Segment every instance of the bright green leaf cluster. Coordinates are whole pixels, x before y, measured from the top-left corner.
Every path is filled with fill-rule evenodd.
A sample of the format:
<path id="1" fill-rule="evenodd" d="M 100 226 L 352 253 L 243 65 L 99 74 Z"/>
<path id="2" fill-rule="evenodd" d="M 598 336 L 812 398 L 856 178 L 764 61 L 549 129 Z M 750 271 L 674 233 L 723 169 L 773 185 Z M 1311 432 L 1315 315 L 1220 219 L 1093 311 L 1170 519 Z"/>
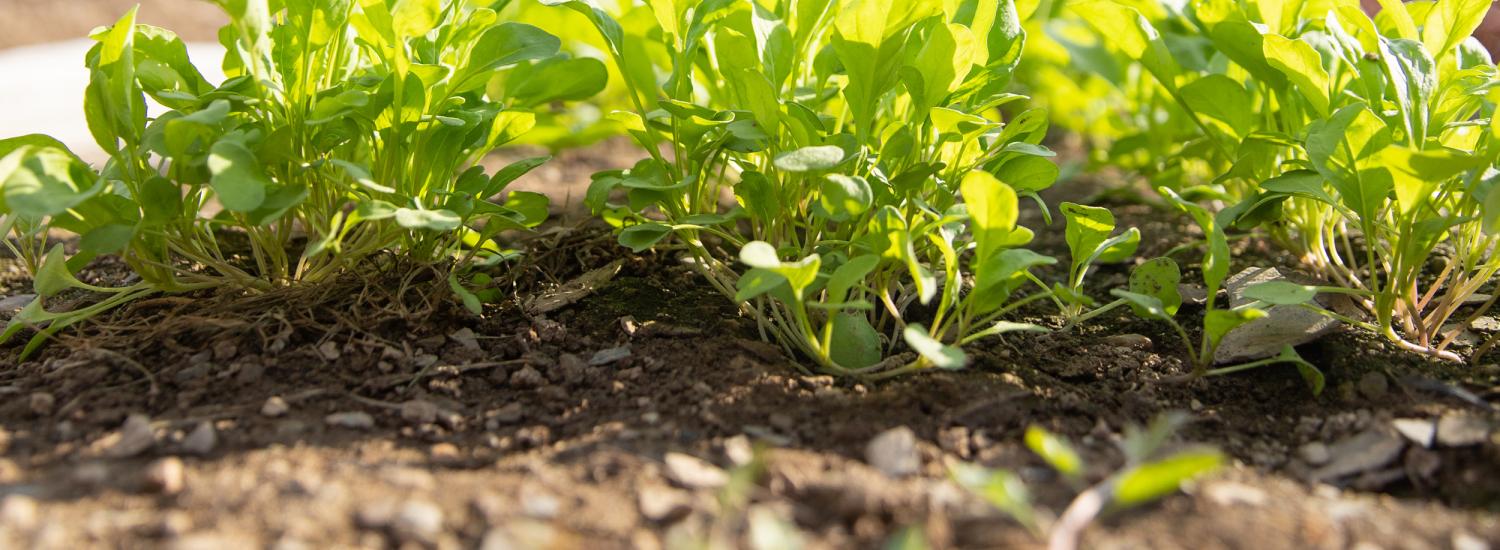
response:
<path id="1" fill-rule="evenodd" d="M 219 0 L 231 22 L 220 33 L 227 81 L 210 84 L 190 62 L 183 42 L 167 30 L 136 23 L 135 10 L 96 34 L 86 62 L 91 74 L 84 107 L 92 136 L 111 157 L 102 167 L 90 167 L 53 139 L 33 135 L 0 141 L 0 209 L 15 252 L 37 278 L 38 290 L 67 286 L 114 293 L 111 306 L 150 292 L 174 292 L 227 285 L 254 290 L 330 279 L 385 251 L 399 251 L 420 262 L 458 260 L 498 261 L 510 255 L 491 240 L 499 231 L 532 228 L 546 219 L 546 197 L 512 192 L 507 201 L 496 201 L 508 184 L 546 159 L 525 160 L 491 175 L 478 163 L 485 154 L 527 132 L 534 124 L 533 106 L 585 97 L 605 86 L 604 63 L 559 53 L 560 40 L 533 26 L 501 21 L 496 10 L 463 0 Z M 70 275 L 100 254 L 119 254 L 140 276 L 141 283 L 122 289 L 85 288 Z M 45 312 L 39 301 L 12 322 L 7 337 L 27 325 L 57 328 L 101 311 L 94 309 L 60 317 Z M 78 235 L 78 251 L 66 258 L 48 243 L 54 230 Z M 148 113 L 147 97 L 166 108 Z"/>

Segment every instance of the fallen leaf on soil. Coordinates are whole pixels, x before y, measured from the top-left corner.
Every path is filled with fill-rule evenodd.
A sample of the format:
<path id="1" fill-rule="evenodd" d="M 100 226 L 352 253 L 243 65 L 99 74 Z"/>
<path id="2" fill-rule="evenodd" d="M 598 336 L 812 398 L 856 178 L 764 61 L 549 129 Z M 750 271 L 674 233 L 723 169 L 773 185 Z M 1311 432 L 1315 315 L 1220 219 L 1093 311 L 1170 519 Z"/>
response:
<path id="1" fill-rule="evenodd" d="M 549 292 L 536 296 L 526 303 L 525 308 L 530 315 L 538 315 L 557 310 L 572 304 L 590 295 L 596 290 L 613 279 L 623 265 L 624 260 L 620 259 L 600 268 L 589 271 L 578 277 Z"/>
<path id="2" fill-rule="evenodd" d="M 1372 429 L 1342 440 L 1330 446 L 1329 450 L 1331 458 L 1329 463 L 1313 471 L 1310 477 L 1315 481 L 1329 481 L 1355 474 L 1377 469 L 1391 463 L 1398 457 L 1407 444 L 1402 438 L 1381 429 Z"/>
<path id="3" fill-rule="evenodd" d="M 1443 416 L 1438 422 L 1436 429 L 1436 439 L 1439 444 L 1448 447 L 1456 447 L 1480 444 L 1486 442 L 1489 438 L 1492 426 L 1484 419 L 1473 416 L 1451 413 Z"/>
<path id="4" fill-rule="evenodd" d="M 1319 339 L 1338 328 L 1339 323 L 1330 318 L 1297 306 L 1279 305 L 1266 309 L 1268 315 L 1232 330 L 1224 338 L 1214 354 L 1215 364 L 1232 364 L 1277 356 L 1286 345 L 1297 346 Z M 1243 295 L 1247 288 L 1267 281 L 1290 280 L 1277 269 L 1253 267 L 1238 273 L 1227 280 L 1224 285 L 1230 296 L 1231 307 L 1237 307 L 1254 301 Z"/>

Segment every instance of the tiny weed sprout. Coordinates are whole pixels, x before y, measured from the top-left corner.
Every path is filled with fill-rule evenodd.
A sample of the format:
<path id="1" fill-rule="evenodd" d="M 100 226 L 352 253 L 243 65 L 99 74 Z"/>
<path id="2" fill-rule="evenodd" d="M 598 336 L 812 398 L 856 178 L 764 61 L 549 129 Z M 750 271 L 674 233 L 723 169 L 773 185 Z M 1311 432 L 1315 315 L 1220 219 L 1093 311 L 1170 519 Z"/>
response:
<path id="1" fill-rule="evenodd" d="M 1114 154 L 1149 150 L 1158 163 L 1143 172 L 1184 199 L 1218 201 L 1231 205 L 1216 214 L 1220 229 L 1262 230 L 1330 283 L 1318 291 L 1347 293 L 1373 319 L 1339 318 L 1383 335 L 1402 348 L 1451 360 L 1462 360 L 1450 348 L 1468 323 L 1452 323 L 1467 305 L 1483 304 L 1464 313 L 1469 321 L 1483 314 L 1494 300 L 1473 300 L 1500 270 L 1496 233 L 1500 210 L 1492 169 L 1499 155 L 1500 125 L 1494 115 L 1500 77 L 1484 48 L 1471 36 L 1490 7 L 1484 0 L 1442 0 L 1410 4 L 1386 2 L 1380 16 L 1372 19 L 1354 2 L 1289 4 L 1283 9 L 1226 0 L 1195 0 L 1184 5 L 1094 0 L 1074 3 L 1058 23 L 1077 30 L 1079 22 L 1096 33 L 1100 47 L 1087 52 L 1071 42 L 1072 51 L 1132 68 L 1115 74 L 1116 97 L 1142 114 L 1137 134 L 1123 131 Z M 1239 322 L 1237 317 L 1219 314 L 1215 326 Z"/>
<path id="2" fill-rule="evenodd" d="M 1101 514 L 1121 511 L 1151 503 L 1175 492 L 1185 483 L 1217 470 L 1225 460 L 1224 455 L 1215 449 L 1191 446 L 1163 452 L 1169 441 L 1188 420 L 1182 413 L 1165 413 L 1157 417 L 1147 427 L 1127 426 L 1119 444 L 1126 460 L 1123 466 L 1090 487 L 1085 485 L 1086 465 L 1077 450 L 1064 439 L 1037 426 L 1029 427 L 1024 436 L 1025 445 L 1079 492 L 1065 511 L 1050 525 L 1043 525 L 1032 502 L 1029 489 L 1016 473 L 1000 469 L 992 470 L 960 462 L 949 463 L 950 475 L 955 482 L 1040 536 L 1046 536 L 1050 549 L 1057 550 L 1076 548 L 1082 531 Z"/>
<path id="3" fill-rule="evenodd" d="M 227 81 L 210 84 L 188 60 L 184 43 L 167 30 L 136 23 L 134 9 L 112 26 L 97 30 L 86 62 L 91 75 L 84 105 L 91 133 L 110 159 L 92 168 L 51 137 L 27 136 L 0 141 L 1 212 L 10 247 L 34 277 L 38 298 L 11 321 L 6 338 L 29 326 L 43 328 L 26 353 L 52 332 L 144 295 L 224 286 L 261 291 L 284 285 L 327 280 L 391 250 L 423 263 L 459 261 L 459 265 L 496 263 L 514 254 L 492 240 L 500 231 L 535 227 L 546 218 L 548 200 L 540 194 L 515 192 L 496 203 L 508 184 L 547 159 L 527 159 L 488 175 L 478 160 L 532 128 L 535 106 L 585 97 L 605 86 L 602 62 L 559 54 L 559 40 L 535 27 L 500 21 L 496 11 L 508 2 L 480 3 L 451 0 L 221 0 L 231 22 L 220 31 Z M 117 253 L 140 278 L 129 287 L 107 288 L 81 283 L 74 274 L 96 256 Z M 109 295 L 94 305 L 68 312 L 48 312 L 45 301 L 71 288 Z M 53 235 L 77 235 L 77 250 L 70 253 Z M 466 304 L 478 308 L 474 293 L 462 291 Z M 164 109 L 147 108 L 148 97 Z"/>
<path id="4" fill-rule="evenodd" d="M 1016 224 L 1021 197 L 1033 200 L 1059 176 L 1052 152 L 1039 144 L 1047 128 L 1045 112 L 1031 110 L 1001 122 L 998 108 L 1025 99 L 1005 91 L 1025 39 L 1012 1 L 912 1 L 648 2 L 619 17 L 580 0 L 543 0 L 588 16 L 608 44 L 608 54 L 626 80 L 632 108 L 612 115 L 650 156 L 630 169 L 597 174 L 588 193 L 589 206 L 619 227 L 619 242 L 637 252 L 656 247 L 681 250 L 704 279 L 758 320 L 763 334 L 830 373 L 879 377 L 928 368 L 960 368 L 967 362 L 961 346 L 987 336 L 1039 327 L 1002 321 L 1015 308 L 1052 295 L 1029 271 L 1054 260 L 1024 249 L 1033 233 Z M 915 358 L 893 356 L 903 342 Z M 1036 284 L 1032 293 L 1013 299 L 1025 286 Z"/>

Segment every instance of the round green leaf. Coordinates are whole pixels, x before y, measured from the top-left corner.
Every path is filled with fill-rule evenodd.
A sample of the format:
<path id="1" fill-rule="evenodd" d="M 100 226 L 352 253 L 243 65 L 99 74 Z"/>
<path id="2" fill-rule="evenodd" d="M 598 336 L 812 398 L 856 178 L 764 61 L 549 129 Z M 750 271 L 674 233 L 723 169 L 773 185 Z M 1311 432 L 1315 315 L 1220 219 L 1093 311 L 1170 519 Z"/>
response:
<path id="1" fill-rule="evenodd" d="M 826 170 L 834 167 L 841 163 L 845 158 L 844 150 L 836 145 L 806 147 L 781 154 L 775 158 L 774 164 L 777 169 L 787 172 L 806 172 Z"/>
<path id="2" fill-rule="evenodd" d="M 250 150 L 237 142 L 227 141 L 220 141 L 213 146 L 207 163 L 212 174 L 211 185 L 225 209 L 235 212 L 250 212 L 259 207 L 264 201 L 271 181 L 263 172 L 258 160 Z"/>
<path id="3" fill-rule="evenodd" d="M 1288 281 L 1274 280 L 1256 284 L 1246 288 L 1242 293 L 1247 298 L 1261 301 L 1275 305 L 1293 305 L 1307 303 L 1317 296 L 1317 288 Z"/>
<path id="4" fill-rule="evenodd" d="M 400 226 L 410 229 L 422 229 L 440 231 L 451 231 L 458 228 L 462 222 L 458 215 L 450 211 L 444 210 L 422 210 L 407 208 L 398 208 L 395 213 L 394 218 Z"/>
<path id="5" fill-rule="evenodd" d="M 672 232 L 672 227 L 659 223 L 643 223 L 630 226 L 623 229 L 618 237 L 619 243 L 635 252 L 639 253 L 649 249 Z"/>
<path id="6" fill-rule="evenodd" d="M 825 180 L 821 188 L 820 203 L 834 221 L 844 221 L 868 211 L 873 201 L 873 193 L 867 181 L 862 178 L 831 173 Z"/>

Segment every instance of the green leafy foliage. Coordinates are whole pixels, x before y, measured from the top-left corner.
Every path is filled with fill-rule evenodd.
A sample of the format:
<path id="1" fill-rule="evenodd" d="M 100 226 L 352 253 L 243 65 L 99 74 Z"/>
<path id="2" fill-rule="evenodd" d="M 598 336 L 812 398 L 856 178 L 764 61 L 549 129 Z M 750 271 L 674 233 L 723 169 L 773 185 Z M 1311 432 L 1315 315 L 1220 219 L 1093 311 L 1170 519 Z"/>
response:
<path id="1" fill-rule="evenodd" d="M 1381 333 L 1403 348 L 1456 360 L 1449 348 L 1459 333 L 1448 321 L 1500 268 L 1494 245 L 1495 196 L 1489 175 L 1500 156 L 1495 111 L 1500 72 L 1471 36 L 1488 8 L 1475 0 L 1441 0 L 1417 3 L 1383 2 L 1382 15 L 1373 19 L 1353 3 L 1268 3 L 1195 0 L 1186 9 L 1122 0 L 1077 1 L 1036 23 L 1050 28 L 1049 36 L 1097 38 L 1094 48 L 1075 38 L 1059 38 L 1057 45 L 1068 59 L 1088 68 L 1110 68 L 1082 78 L 1098 86 L 1123 116 L 1106 119 L 1114 129 L 1093 133 L 1108 143 L 1108 162 L 1140 171 L 1205 230 L 1209 251 L 1203 268 L 1211 297 L 1228 262 L 1222 234 L 1232 230 L 1262 229 L 1318 275 L 1337 284 L 1374 318 L 1374 323 L 1355 322 Z M 1051 85 L 1070 71 L 1044 65 L 1023 73 L 1023 79 Z M 1231 205 L 1216 214 L 1204 206 L 1209 199 Z M 1295 302 L 1293 289 L 1281 288 L 1279 301 Z M 1220 314 L 1216 327 L 1234 319 Z M 1434 277 L 1427 266 L 1444 265 Z"/>
<path id="2" fill-rule="evenodd" d="M 1059 542 L 1072 537 L 1102 512 L 1114 512 L 1143 506 L 1176 492 L 1186 483 L 1213 472 L 1222 466 L 1226 457 L 1219 451 L 1204 447 L 1192 446 L 1163 450 L 1181 427 L 1187 423 L 1187 417 L 1181 413 L 1169 412 L 1158 416 L 1146 427 L 1128 426 L 1120 443 L 1127 462 L 1102 480 L 1086 488 L 1082 488 L 1083 463 L 1078 453 L 1068 441 L 1036 426 L 1029 427 L 1024 437 L 1027 446 L 1080 491 L 1058 520 L 1043 533 L 1029 490 L 1018 474 L 1004 469 L 991 470 L 957 461 L 948 464 L 950 476 L 957 484 L 1039 535 L 1047 535 L 1051 547 L 1070 547 Z"/>
<path id="3" fill-rule="evenodd" d="M 1052 185 L 1061 173 L 1040 143 L 1046 128 L 1042 112 L 1022 112 L 1007 120 L 998 106 L 1021 98 L 1005 92 L 1025 37 L 1013 2 L 902 0 L 895 2 L 653 2 L 611 9 L 578 0 L 545 0 L 547 4 L 588 20 L 624 83 L 629 106 L 610 115 L 649 157 L 629 169 L 596 174 L 586 202 L 597 213 L 618 221 L 620 243 L 636 251 L 667 245 L 682 247 L 705 279 L 759 321 L 764 334 L 831 373 L 885 376 L 927 368 L 962 368 L 968 361 L 960 347 L 988 336 L 1041 328 L 1002 320 L 1020 304 L 1052 295 L 1029 272 L 1054 260 L 1024 250 L 1033 233 L 1017 224 L 1020 201 Z M 913 352 L 906 363 L 885 361 L 893 351 Z M 720 201 L 726 190 L 735 196 L 736 207 L 725 209 Z M 720 250 L 739 250 L 737 263 Z M 1030 285 L 1033 294 L 1011 298 Z"/>
<path id="4" fill-rule="evenodd" d="M 516 164 L 492 176 L 477 164 L 484 155 L 531 129 L 536 115 L 521 107 L 584 97 L 604 87 L 602 63 L 560 55 L 558 39 L 530 25 L 501 21 L 494 10 L 461 0 L 221 0 L 231 23 L 223 29 L 225 82 L 208 83 L 187 58 L 185 44 L 168 30 L 137 24 L 134 10 L 96 34 L 86 62 L 91 75 L 84 106 L 92 135 L 111 157 L 98 169 L 85 165 L 53 139 L 31 136 L 0 141 L 0 186 L 11 247 L 46 288 L 60 264 L 75 271 L 99 254 L 118 254 L 141 276 L 138 285 L 119 289 L 89 289 L 116 295 L 100 304 L 118 304 L 143 294 L 228 286 L 252 290 L 330 279 L 391 250 L 425 263 L 499 261 L 510 255 L 491 240 L 500 230 L 534 228 L 547 214 L 544 196 L 514 193 L 506 203 L 496 200 L 506 185 L 538 163 Z M 55 230 L 79 235 L 80 248 L 66 262 L 42 256 Z M 80 312 L 59 322 L 38 314 L 16 317 L 9 334 L 22 324 L 61 326 L 87 317 Z M 241 233 L 247 249 L 230 249 L 220 236 Z M 147 97 L 168 108 L 159 114 L 146 113 Z"/>

